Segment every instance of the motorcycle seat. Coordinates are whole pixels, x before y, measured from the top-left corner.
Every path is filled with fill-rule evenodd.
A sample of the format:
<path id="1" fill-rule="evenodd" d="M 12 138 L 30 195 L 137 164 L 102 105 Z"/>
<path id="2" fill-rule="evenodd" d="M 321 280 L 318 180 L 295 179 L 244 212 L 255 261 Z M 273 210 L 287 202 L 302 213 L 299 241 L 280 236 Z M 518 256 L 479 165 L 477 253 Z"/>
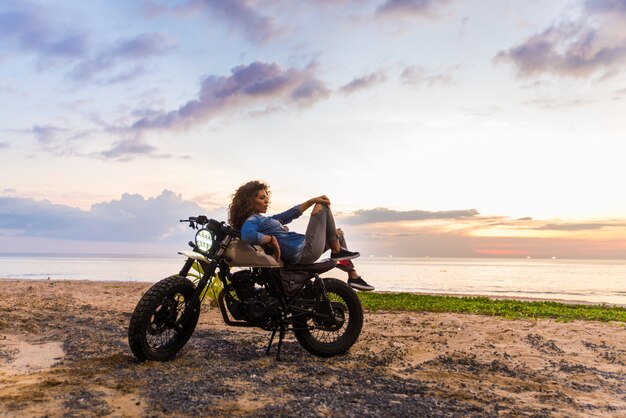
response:
<path id="1" fill-rule="evenodd" d="M 312 264 L 288 264 L 283 267 L 285 271 L 303 271 L 312 274 L 320 274 L 326 272 L 330 270 L 336 266 L 336 261 L 329 258 L 330 259 L 324 259 Z"/>

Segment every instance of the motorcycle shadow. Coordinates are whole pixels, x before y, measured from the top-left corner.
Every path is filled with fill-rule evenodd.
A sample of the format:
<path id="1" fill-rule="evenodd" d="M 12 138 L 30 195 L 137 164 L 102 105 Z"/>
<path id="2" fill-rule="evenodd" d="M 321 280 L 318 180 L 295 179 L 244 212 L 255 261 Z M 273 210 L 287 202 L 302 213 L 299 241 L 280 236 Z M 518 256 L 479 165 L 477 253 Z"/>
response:
<path id="1" fill-rule="evenodd" d="M 266 351 L 271 333 L 262 331 L 240 330 L 235 331 L 225 330 L 197 329 L 181 355 L 195 351 L 199 353 L 205 358 L 216 359 L 240 362 L 245 361 L 256 361 L 267 358 L 274 359 L 278 345 L 278 337 L 277 335 L 267 356 Z M 279 361 L 286 362 L 294 361 L 301 362 L 312 355 L 302 348 L 293 335 L 288 334 L 283 341 Z"/>

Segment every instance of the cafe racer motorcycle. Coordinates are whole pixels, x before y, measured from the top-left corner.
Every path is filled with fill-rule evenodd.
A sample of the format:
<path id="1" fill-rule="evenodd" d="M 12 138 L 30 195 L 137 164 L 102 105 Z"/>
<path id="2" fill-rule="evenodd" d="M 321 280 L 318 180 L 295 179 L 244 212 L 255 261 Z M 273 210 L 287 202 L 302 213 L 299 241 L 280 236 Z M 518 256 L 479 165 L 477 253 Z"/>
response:
<path id="1" fill-rule="evenodd" d="M 279 359 L 285 332 L 293 332 L 300 345 L 316 356 L 329 357 L 344 353 L 358 340 L 363 324 L 362 306 L 356 292 L 344 282 L 333 278 L 321 278 L 320 275 L 336 267 L 336 262 L 330 259 L 307 265 L 286 265 L 272 257 L 263 247 L 249 244 L 240 239 L 239 232 L 223 222 L 200 216 L 181 220 L 197 231 L 194 242 L 188 242 L 194 250 L 178 252 L 187 258 L 179 273 L 157 282 L 142 296 L 131 317 L 128 333 L 129 343 L 132 353 L 140 360 L 166 361 L 172 359 L 184 346 L 192 335 L 199 319 L 203 298 L 213 280 L 220 280 L 223 287 L 216 300 L 226 325 L 241 327 L 259 327 L 272 333 L 265 353 L 269 354 L 275 335 L 279 335 L 275 359 Z M 201 273 L 196 285 L 190 280 L 192 267 Z"/>

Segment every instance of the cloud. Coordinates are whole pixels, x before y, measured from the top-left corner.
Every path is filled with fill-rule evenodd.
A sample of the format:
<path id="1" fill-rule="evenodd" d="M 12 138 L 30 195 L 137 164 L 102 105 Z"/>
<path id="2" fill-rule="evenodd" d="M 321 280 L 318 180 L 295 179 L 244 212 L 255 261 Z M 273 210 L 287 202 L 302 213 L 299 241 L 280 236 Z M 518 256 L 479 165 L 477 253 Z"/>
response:
<path id="1" fill-rule="evenodd" d="M 67 133 L 66 129 L 61 128 L 50 125 L 43 125 L 45 126 L 37 125 L 32 126 L 32 132 L 39 143 L 45 146 L 49 146 L 57 140 L 58 140 L 60 135 Z"/>
<path id="2" fill-rule="evenodd" d="M 123 71 L 110 77 L 99 80 L 99 84 L 106 85 L 111 85 L 115 84 L 128 82 L 132 80 L 137 78 L 147 72 L 143 66 L 138 65 L 128 70 Z"/>
<path id="3" fill-rule="evenodd" d="M 380 217 L 374 217 L 373 222 L 349 224 L 348 218 L 338 216 L 338 222 L 344 224 L 350 248 L 358 248 L 362 254 L 405 256 L 413 257 L 418 256 L 468 257 L 485 256 L 521 257 L 519 256 L 573 258 L 622 258 L 626 257 L 626 241 L 624 235 L 626 224 L 623 220 L 582 220 L 574 222 L 564 222 L 560 221 L 548 222 L 523 218 L 514 220 L 504 217 L 495 217 L 487 218 L 469 213 L 465 216 L 456 217 L 454 213 L 463 211 L 437 212 L 427 212 L 424 216 L 417 211 L 404 212 L 405 216 L 389 216 L 389 222 L 378 223 Z M 407 223 L 401 221 L 429 217 L 428 213 L 433 214 L 432 218 L 442 220 L 416 223 Z M 445 214 L 450 213 L 451 219 L 444 216 L 438 217 L 438 213 Z M 412 212 L 417 212 L 417 216 L 407 216 Z M 502 218 L 510 221 L 501 222 Z"/>
<path id="4" fill-rule="evenodd" d="M 565 98 L 552 98 L 548 99 L 536 99 L 523 102 L 528 105 L 541 107 L 547 109 L 557 109 L 569 107 L 581 107 L 587 105 L 593 104 L 595 101 L 587 99 Z"/>
<path id="5" fill-rule="evenodd" d="M 405 211 L 398 211 L 385 208 L 377 208 L 368 210 L 358 210 L 354 212 L 352 216 L 346 217 L 341 221 L 347 224 L 354 225 L 385 222 L 412 221 L 422 220 L 445 219 L 470 218 L 475 217 L 479 214 L 476 209 L 464 210 L 438 211 L 423 211 L 419 210 Z"/>
<path id="6" fill-rule="evenodd" d="M 626 227 L 626 223 L 549 223 L 532 229 L 539 230 L 568 231 L 574 231 L 597 230 L 612 227 Z"/>
<path id="7" fill-rule="evenodd" d="M 73 130 L 68 128 L 64 128 L 52 125 L 39 125 L 35 124 L 28 130 L 21 130 L 18 132 L 32 135 L 36 140 L 40 150 L 57 155 L 78 155 L 77 149 L 78 140 L 86 138 L 93 133 L 93 131 L 83 130 Z"/>
<path id="8" fill-rule="evenodd" d="M 215 19 L 216 22 L 225 23 L 231 31 L 241 33 L 250 41 L 256 43 L 263 43 L 272 39 L 280 32 L 272 18 L 260 14 L 255 8 L 262 8 L 256 2 L 248 0 L 227 0 L 221 1 L 199 0 L 188 0 L 180 2 L 174 6 L 164 6 L 153 3 L 147 3 L 146 8 L 149 14 L 162 14 L 167 13 L 179 15 L 190 15 L 194 16 L 198 13 L 205 12 Z"/>
<path id="9" fill-rule="evenodd" d="M 437 16 L 438 9 L 444 4 L 448 3 L 448 0 L 387 0 L 386 2 L 379 6 L 376 12 L 377 16 L 381 17 L 404 18 L 417 16 L 418 17 L 427 17 L 431 18 Z"/>
<path id="10" fill-rule="evenodd" d="M 123 194 L 120 199 L 95 204 L 87 211 L 63 205 L 54 204 L 46 200 L 40 201 L 28 198 L 0 197 L 0 229 L 17 231 L 20 236 L 49 238 L 65 240 L 168 243 L 185 242 L 191 237 L 185 224 L 179 224 L 178 220 L 202 214 L 221 220 L 226 218 L 226 208 L 221 208 L 211 211 L 207 211 L 195 203 L 184 200 L 181 196 L 165 189 L 158 197 L 146 198 L 137 194 Z"/>
<path id="11" fill-rule="evenodd" d="M 613 100 L 621 100 L 625 98 L 626 98 L 626 88 L 623 88 L 618 90 L 613 93 Z"/>
<path id="12" fill-rule="evenodd" d="M 168 52 L 177 46 L 170 37 L 160 33 L 145 33 L 111 42 L 98 48 L 92 40 L 88 31 L 67 28 L 80 26 L 75 22 L 62 21 L 66 17 L 54 9 L 17 2 L 9 1 L 8 6 L 0 12 L 0 46 L 4 46 L 16 53 L 31 53 L 37 56 L 39 69 L 43 71 L 63 65 L 68 65 L 70 79 L 77 81 L 88 81 L 104 73 L 105 75 L 96 81 L 100 84 L 111 84 L 129 81 L 144 73 L 143 67 L 137 63 Z M 111 71 L 121 67 L 117 74 L 106 75 L 107 71 Z M 133 68 L 125 68 L 133 64 Z"/>
<path id="13" fill-rule="evenodd" d="M 585 3 L 585 8 L 589 11 L 593 12 L 610 13 L 626 14 L 626 3 L 622 0 L 586 0 Z"/>
<path id="14" fill-rule="evenodd" d="M 406 66 L 401 73 L 401 78 L 404 83 L 416 86 L 420 86 L 425 85 L 429 87 L 432 87 L 438 84 L 441 85 L 450 85 L 454 83 L 454 79 L 452 75 L 452 70 L 445 71 L 438 73 L 432 71 L 428 71 L 420 66 Z"/>
<path id="15" fill-rule="evenodd" d="M 12 197 L 0 197 L 0 228 L 24 230 L 25 233 L 34 235 L 50 233 L 62 233 L 62 231 L 72 227 L 75 222 L 81 218 L 82 214 L 80 210 L 69 206 L 53 204 L 46 200 L 38 201 L 32 199 Z"/>
<path id="16" fill-rule="evenodd" d="M 480 228 L 505 227 L 512 231 L 573 231 L 595 231 L 603 229 L 620 228 L 626 227 L 626 222 L 614 219 L 594 220 L 582 220 L 575 222 L 559 219 L 548 221 L 535 219 L 531 217 L 522 217 L 524 218 L 511 219 L 505 218 L 501 221 L 481 225 Z M 524 232 L 523 235 L 528 236 Z"/>
<path id="17" fill-rule="evenodd" d="M 596 74 L 603 78 L 609 77 L 621 72 L 626 61 L 626 31 L 622 30 L 626 22 L 626 8 L 623 1 L 611 0 L 587 0 L 581 4 L 582 8 L 579 18 L 560 21 L 531 36 L 519 45 L 498 53 L 494 59 L 496 63 L 503 62 L 513 64 L 519 77 L 530 77 L 545 74 L 583 78 L 587 78 Z"/>
<path id="18" fill-rule="evenodd" d="M 0 150 L 3 149 L 5 149 L 9 147 L 9 146 L 8 142 L 0 142 Z"/>
<path id="19" fill-rule="evenodd" d="M 126 161 L 138 156 L 145 156 L 150 157 L 155 155 L 156 149 L 155 147 L 144 143 L 137 139 L 126 139 L 117 142 L 108 150 L 104 151 L 98 154 L 107 159 L 114 159 Z"/>
<path id="20" fill-rule="evenodd" d="M 156 56 L 164 54 L 175 48 L 176 44 L 171 38 L 159 33 L 145 33 L 132 38 L 119 40 L 111 45 L 106 47 L 93 57 L 82 61 L 71 71 L 70 75 L 74 80 L 81 81 L 88 80 L 100 73 L 120 64 L 126 65 L 130 62 L 141 61 Z M 121 73 L 108 79 L 105 83 L 110 84 L 114 82 L 127 81 L 135 77 L 144 71 L 141 67 L 136 67 L 131 70 Z"/>
<path id="21" fill-rule="evenodd" d="M 350 94 L 366 89 L 383 82 L 386 80 L 386 76 L 383 72 L 379 71 L 354 79 L 339 89 L 346 94 Z"/>
<path id="22" fill-rule="evenodd" d="M 157 159 L 171 159 L 175 158 L 180 159 L 186 159 L 191 158 L 187 155 L 178 155 L 159 153 L 157 148 L 147 143 L 137 136 L 136 137 L 124 139 L 116 142 L 112 144 L 111 148 L 103 151 L 86 155 L 89 157 L 94 158 L 101 158 L 123 162 L 127 162 L 139 157 Z"/>
<path id="23" fill-rule="evenodd" d="M 559 258 L 612 258 L 623 259 L 626 255 L 626 247 L 623 241 L 568 238 L 532 238 L 510 237 L 471 237 L 471 245 L 475 255 L 494 257 L 494 256 L 513 257 L 527 256 L 535 258 L 549 258 L 555 256 Z"/>
<path id="24" fill-rule="evenodd" d="M 138 120 L 131 126 L 131 130 L 187 128 L 210 120 L 215 117 L 226 113 L 248 109 L 253 110 L 259 105 L 264 107 L 283 104 L 290 106 L 308 106 L 329 96 L 330 91 L 323 82 L 315 76 L 313 65 L 302 70 L 294 68 L 285 69 L 274 63 L 254 62 L 246 66 L 242 65 L 231 69 L 231 76 L 207 76 L 203 82 L 198 97 L 182 105 L 176 110 L 165 112 L 155 112 Z"/>
<path id="25" fill-rule="evenodd" d="M 72 58 L 81 57 L 87 49 L 85 33 L 76 32 L 67 32 L 59 27 L 51 25 L 47 19 L 47 11 L 29 5 L 25 2 L 13 2 L 9 1 L 8 8 L 0 13 L 0 43 L 6 44 L 15 50 L 33 52 L 43 57 L 50 58 Z"/>
<path id="26" fill-rule="evenodd" d="M 623 238 L 626 222 L 619 220 L 536 223 L 518 230 L 539 229 L 543 230 L 584 231 L 572 237 L 533 236 L 501 235 L 492 236 L 474 233 L 478 229 L 492 228 L 493 224 L 486 223 L 476 210 L 439 211 L 397 211 L 379 208 L 355 212 L 353 217 L 340 217 L 351 248 L 357 248 L 364 254 L 404 256 L 454 256 L 459 257 L 486 256 L 579 257 L 625 258 L 626 246 Z M 226 219 L 227 207 L 221 206 L 208 210 L 194 201 L 185 200 L 180 194 L 165 190 L 155 197 L 145 197 L 139 194 L 123 194 L 120 198 L 95 204 L 87 211 L 42 200 L 0 195 L 0 244 L 15 252 L 15 246 L 8 247 L 9 243 L 29 242 L 38 243 L 36 249 L 67 248 L 65 243 L 72 243 L 73 251 L 84 252 L 93 251 L 107 243 L 116 243 L 112 248 L 130 248 L 131 243 L 134 252 L 148 251 L 154 246 L 183 245 L 193 237 L 193 231 L 177 220 L 201 214 L 221 221 Z M 436 225 L 407 225 L 401 221 L 444 219 Z M 212 206 L 220 205 L 211 194 L 197 197 Z M 6 189 L 3 193 L 14 194 L 14 189 Z M 604 227 L 607 231 L 595 232 Z"/>

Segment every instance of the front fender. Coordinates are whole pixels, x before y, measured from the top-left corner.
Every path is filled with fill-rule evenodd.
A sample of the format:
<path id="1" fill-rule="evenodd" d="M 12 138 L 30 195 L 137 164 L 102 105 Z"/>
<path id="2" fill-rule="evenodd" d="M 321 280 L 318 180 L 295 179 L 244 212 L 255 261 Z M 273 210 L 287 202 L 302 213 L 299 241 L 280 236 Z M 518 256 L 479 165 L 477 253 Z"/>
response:
<path id="1" fill-rule="evenodd" d="M 180 254 L 186 257 L 199 261 L 199 262 L 209 264 L 209 262 L 207 258 L 203 255 L 194 251 L 179 251 L 178 254 Z"/>

